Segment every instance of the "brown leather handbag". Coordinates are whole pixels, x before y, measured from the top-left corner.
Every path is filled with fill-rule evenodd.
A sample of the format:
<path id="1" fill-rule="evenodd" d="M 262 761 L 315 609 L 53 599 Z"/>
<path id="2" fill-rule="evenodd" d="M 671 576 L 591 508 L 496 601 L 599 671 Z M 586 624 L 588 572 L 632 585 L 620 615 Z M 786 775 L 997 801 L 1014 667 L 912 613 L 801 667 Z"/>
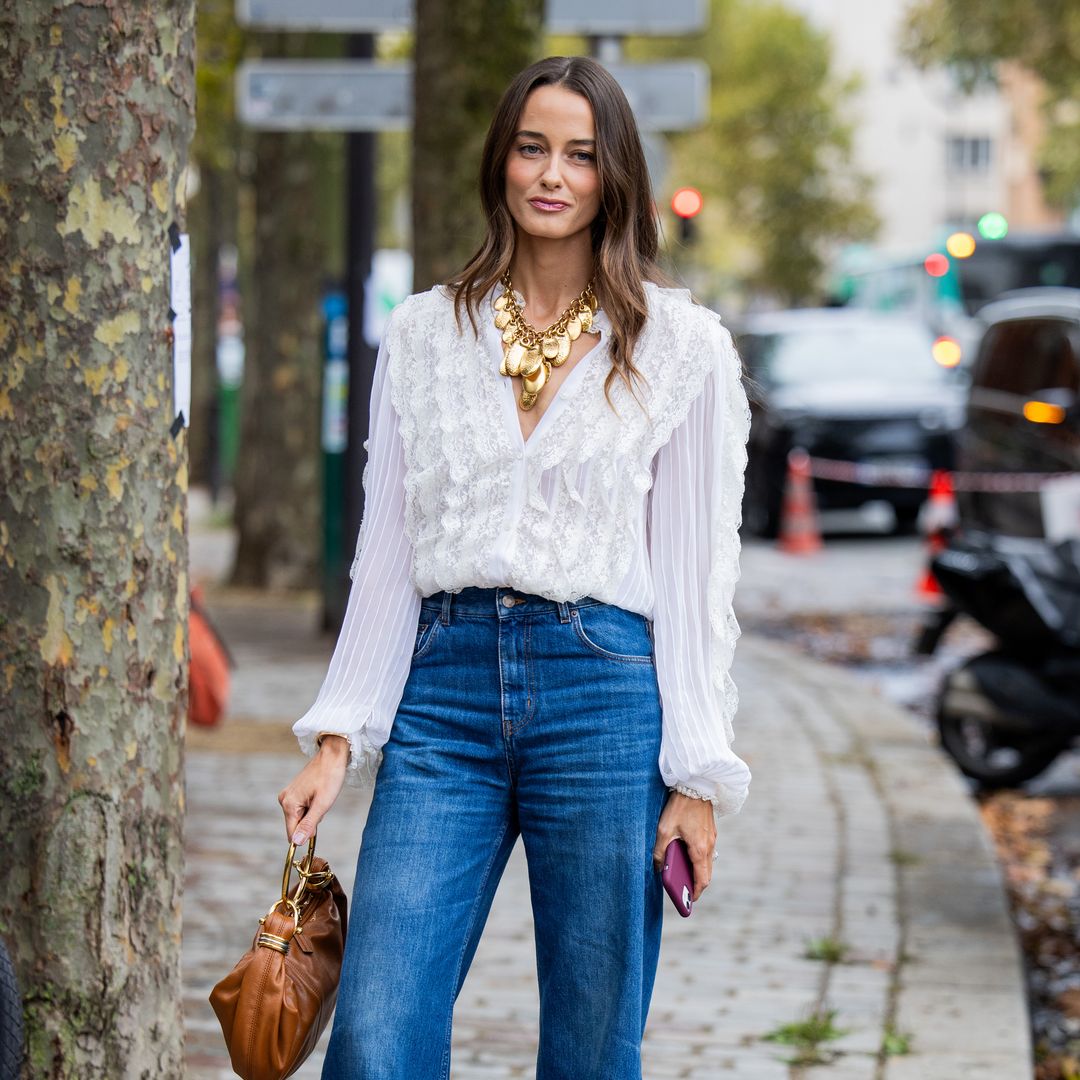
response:
<path id="1" fill-rule="evenodd" d="M 281 896 L 261 919 L 252 945 L 229 974 L 215 986 L 209 997 L 222 1028 L 234 1071 L 244 1080 L 283 1080 L 297 1070 L 313 1050 L 335 1007 L 347 922 L 347 901 L 341 886 L 324 859 L 315 857 L 315 835 L 311 836 L 305 859 L 293 862 L 296 846 L 290 844 L 283 875 Z M 294 867 L 300 877 L 294 891 L 289 892 Z"/>

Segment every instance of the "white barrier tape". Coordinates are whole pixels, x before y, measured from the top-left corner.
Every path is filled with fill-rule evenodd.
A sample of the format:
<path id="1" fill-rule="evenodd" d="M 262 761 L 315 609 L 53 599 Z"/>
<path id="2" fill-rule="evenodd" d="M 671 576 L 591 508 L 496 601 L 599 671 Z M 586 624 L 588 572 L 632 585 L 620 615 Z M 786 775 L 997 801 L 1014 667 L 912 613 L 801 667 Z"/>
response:
<path id="1" fill-rule="evenodd" d="M 857 462 L 811 457 L 809 461 L 811 474 L 817 478 L 869 486 L 904 488 L 928 488 L 934 470 L 922 465 Z M 1004 473 L 956 471 L 950 473 L 955 491 L 989 492 L 1038 493 L 1047 483 L 1077 476 L 1077 473 Z"/>

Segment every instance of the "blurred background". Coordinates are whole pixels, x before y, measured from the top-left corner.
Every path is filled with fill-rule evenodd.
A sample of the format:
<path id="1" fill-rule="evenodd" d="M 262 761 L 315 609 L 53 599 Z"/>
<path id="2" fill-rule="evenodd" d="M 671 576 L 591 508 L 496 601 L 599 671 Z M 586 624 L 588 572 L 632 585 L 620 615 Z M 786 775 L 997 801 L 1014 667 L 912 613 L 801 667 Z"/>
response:
<path id="1" fill-rule="evenodd" d="M 1080 729 L 1080 492 L 1080 4 L 963 0 L 702 0 L 656 4 L 472 0 L 365 3 L 198 0 L 197 128 L 186 185 L 192 251 L 193 353 L 190 438 L 192 579 L 235 666 L 188 735 L 194 752 L 243 747 L 255 736 L 291 753 L 293 740 L 280 722 L 308 709 L 343 613 L 361 505 L 368 394 L 382 325 L 394 305 L 460 266 L 481 237 L 475 171 L 492 108 L 510 76 L 543 54 L 591 54 L 610 66 L 627 91 L 645 139 L 667 268 L 733 327 L 749 380 L 753 405 L 738 611 L 743 628 L 845 669 L 909 712 L 964 780 L 995 843 L 1022 947 L 1039 1080 L 1080 1077 L 1080 759 L 1074 749 Z M 193 626 L 193 689 L 199 667 Z"/>

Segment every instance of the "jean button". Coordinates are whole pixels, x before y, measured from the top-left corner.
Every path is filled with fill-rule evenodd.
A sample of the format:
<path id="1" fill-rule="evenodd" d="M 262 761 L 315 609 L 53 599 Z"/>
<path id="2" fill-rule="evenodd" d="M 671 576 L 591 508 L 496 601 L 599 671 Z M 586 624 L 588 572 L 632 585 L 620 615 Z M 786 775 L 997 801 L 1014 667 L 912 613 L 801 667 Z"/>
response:
<path id="1" fill-rule="evenodd" d="M 504 595 L 502 602 L 505 607 L 509 608 L 514 606 L 516 602 L 515 598 L 510 595 Z"/>

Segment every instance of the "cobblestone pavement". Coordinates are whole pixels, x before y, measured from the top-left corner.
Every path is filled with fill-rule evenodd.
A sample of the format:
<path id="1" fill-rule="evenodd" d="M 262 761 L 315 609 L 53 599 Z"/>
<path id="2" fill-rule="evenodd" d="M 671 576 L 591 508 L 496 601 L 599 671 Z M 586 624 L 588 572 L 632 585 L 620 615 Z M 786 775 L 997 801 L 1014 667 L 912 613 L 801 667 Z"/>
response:
<path id="1" fill-rule="evenodd" d="M 661 960 L 644 1045 L 644 1077 L 761 1080 L 1028 1080 L 1032 1074 L 1026 1007 L 1018 954 L 989 840 L 958 776 L 913 720 L 844 674 L 747 635 L 739 645 L 736 669 L 742 700 L 735 742 L 755 774 L 743 812 L 722 821 L 716 877 L 688 921 L 666 912 Z M 184 968 L 189 1076 L 196 1080 L 232 1076 L 206 994 L 250 943 L 257 915 L 273 900 L 285 848 L 276 794 L 302 763 L 287 726 L 314 698 L 333 642 L 313 634 L 313 608 L 220 592 L 210 603 L 239 660 L 231 716 L 219 730 L 191 732 L 188 750 L 188 868 L 184 929 Z M 525 861 L 519 844 L 510 862 L 455 1013 L 453 1071 L 455 1080 L 533 1076 L 538 1008 Z M 320 831 L 320 849 L 350 887 L 366 799 L 348 788 Z M 831 1063 L 805 1067 L 786 1064 L 794 1048 L 763 1039 L 770 1030 L 830 1008 L 844 1036 L 821 1045 Z M 808 939 L 835 938 L 850 946 L 842 963 L 804 958 Z M 910 1037 L 908 1054 L 877 1058 L 884 1031 L 891 1026 Z M 296 1075 L 300 1080 L 319 1076 L 318 1052 Z"/>

